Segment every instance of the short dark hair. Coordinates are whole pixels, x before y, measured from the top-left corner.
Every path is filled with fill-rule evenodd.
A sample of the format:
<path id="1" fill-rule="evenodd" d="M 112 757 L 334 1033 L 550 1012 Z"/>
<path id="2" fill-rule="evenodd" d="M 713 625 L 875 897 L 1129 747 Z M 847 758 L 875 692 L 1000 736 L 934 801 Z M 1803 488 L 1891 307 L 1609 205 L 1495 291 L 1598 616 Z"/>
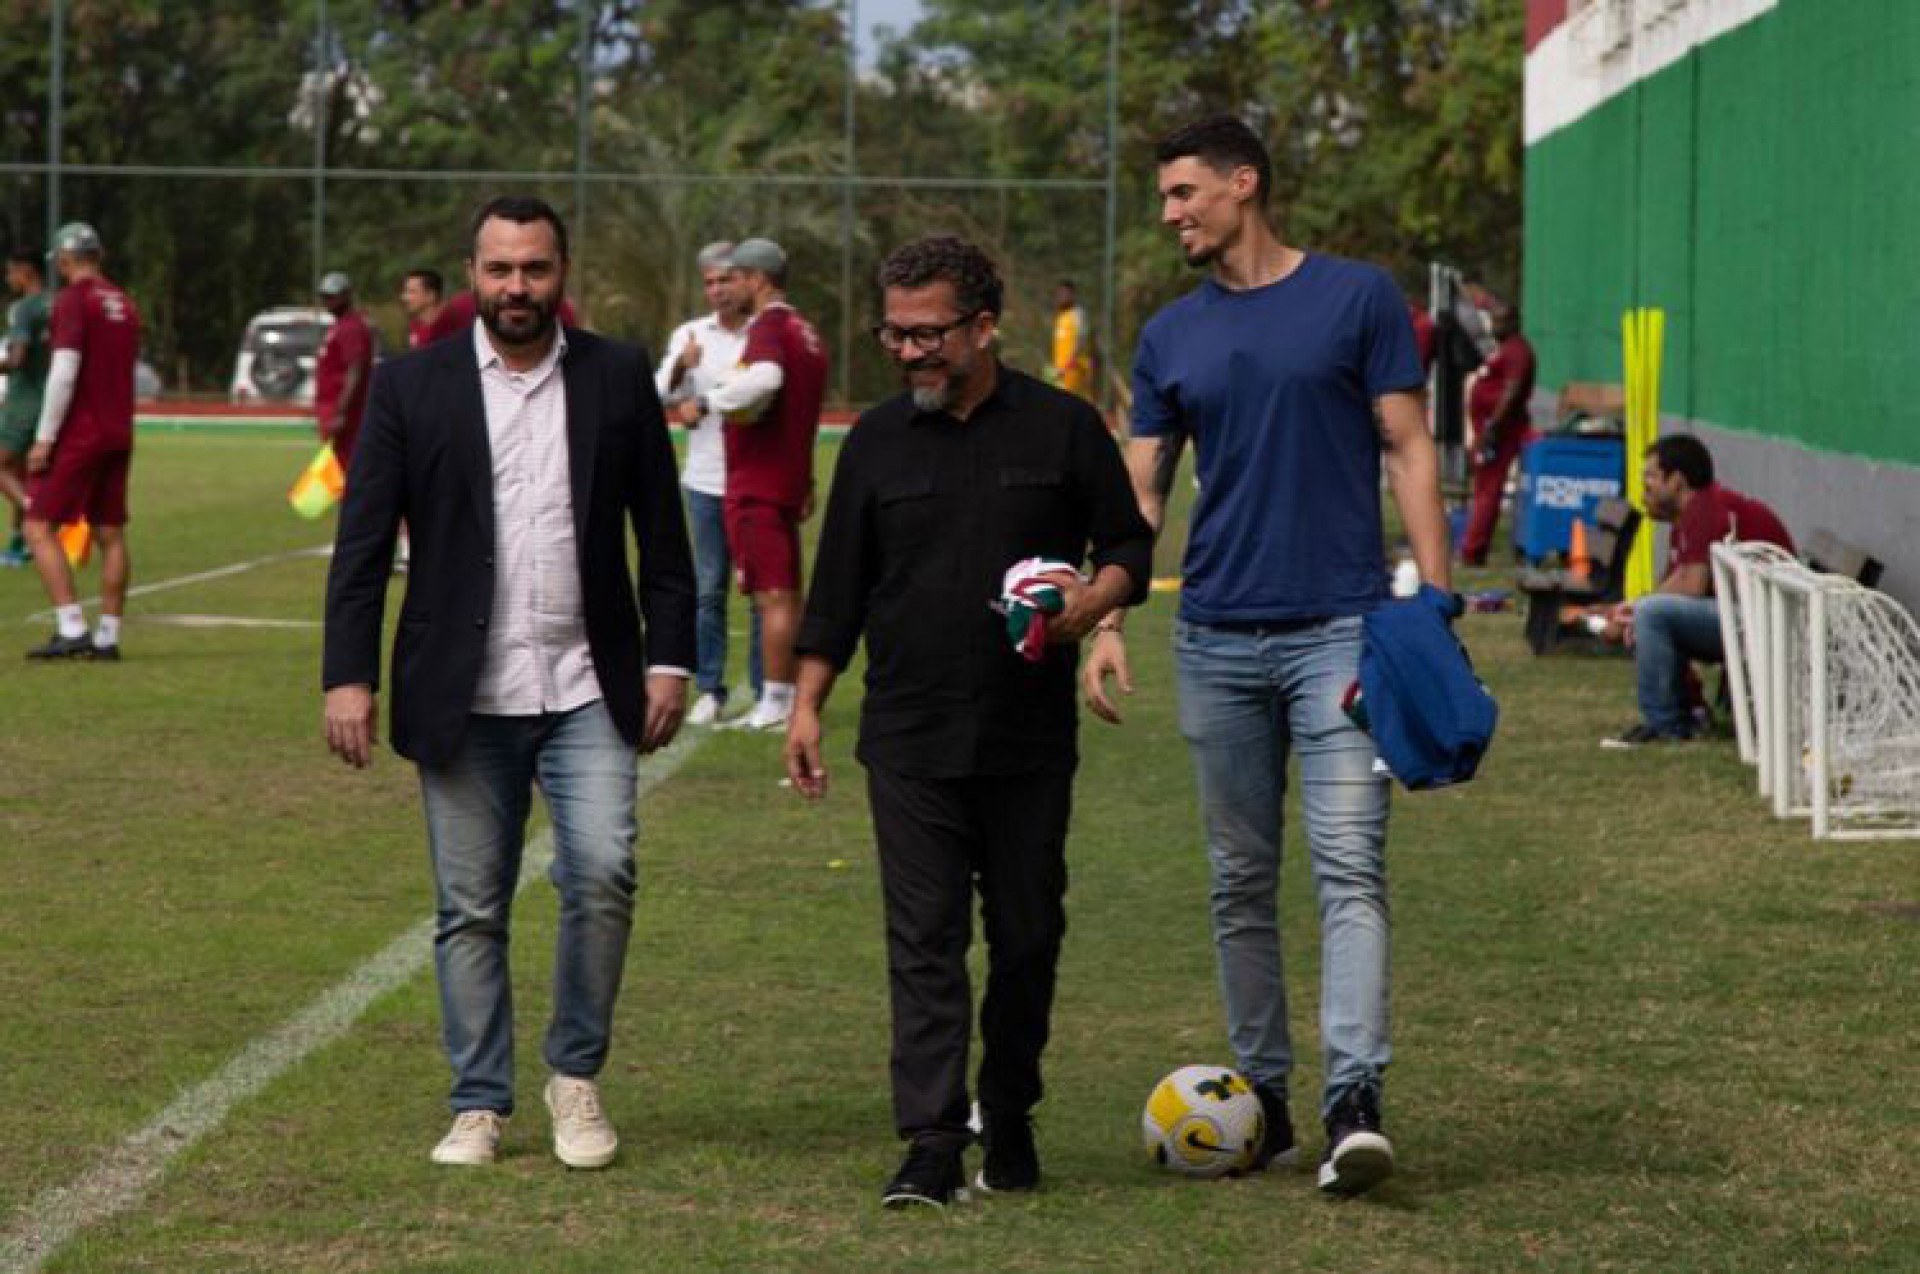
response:
<path id="1" fill-rule="evenodd" d="M 880 268 L 878 278 L 881 288 L 921 288 L 943 280 L 952 285 L 959 307 L 968 314 L 987 313 L 1000 316 L 1003 304 L 1003 284 L 991 259 L 977 246 L 952 236 L 932 236 L 904 244 L 889 255 Z"/>
<path id="2" fill-rule="evenodd" d="M 543 220 L 552 227 L 561 261 L 568 260 L 568 239 L 564 223 L 552 206 L 536 196 L 511 194 L 492 197 L 476 210 L 469 227 L 469 260 L 473 257 L 479 231 L 488 220 L 499 218 L 522 224 Z"/>
<path id="3" fill-rule="evenodd" d="M 1155 146 L 1155 163 L 1163 166 L 1183 157 L 1193 157 L 1218 173 L 1226 176 L 1241 166 L 1254 167 L 1257 177 L 1255 201 L 1265 207 L 1272 182 L 1271 159 L 1265 145 L 1247 124 L 1232 115 L 1218 115 L 1182 126 L 1162 138 Z"/>
<path id="4" fill-rule="evenodd" d="M 443 297 L 445 289 L 444 279 L 440 272 L 434 269 L 422 267 L 409 270 L 405 276 L 407 280 L 418 279 L 436 297 Z"/>
<path id="5" fill-rule="evenodd" d="M 1693 490 L 1702 490 L 1714 482 L 1714 467 L 1711 455 L 1705 444 L 1696 437 L 1688 434 L 1675 434 L 1658 438 L 1648 449 L 1648 454 L 1654 457 L 1661 470 L 1667 473 L 1679 473 Z"/>
<path id="6" fill-rule="evenodd" d="M 19 247 L 10 251 L 7 258 L 7 264 L 25 266 L 33 270 L 36 275 L 44 275 L 43 257 L 41 253 L 29 248 Z"/>

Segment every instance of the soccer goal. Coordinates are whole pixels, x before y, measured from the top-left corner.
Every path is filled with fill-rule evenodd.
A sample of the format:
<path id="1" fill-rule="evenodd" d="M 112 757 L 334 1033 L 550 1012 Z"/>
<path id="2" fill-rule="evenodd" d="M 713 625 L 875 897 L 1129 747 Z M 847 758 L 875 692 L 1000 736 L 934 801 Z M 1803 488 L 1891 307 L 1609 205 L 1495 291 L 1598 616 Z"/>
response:
<path id="1" fill-rule="evenodd" d="M 1777 545 L 1762 541 L 1737 542 L 1729 541 L 1711 545 L 1711 564 L 1721 626 L 1727 683 L 1739 754 L 1743 762 L 1757 767 L 1760 795 L 1770 796 L 1770 765 L 1761 741 L 1767 737 L 1765 679 L 1768 666 L 1767 608 L 1761 598 L 1761 569 L 1794 561 L 1793 556 Z"/>
<path id="2" fill-rule="evenodd" d="M 1767 723 L 1759 738 L 1769 766 L 1774 813 L 1781 817 L 1806 815 L 1816 838 L 1859 839 L 1920 837 L 1920 626 L 1897 601 L 1846 578 L 1814 572 L 1794 561 L 1762 563 L 1754 574 L 1765 605 L 1766 679 L 1756 717 Z"/>

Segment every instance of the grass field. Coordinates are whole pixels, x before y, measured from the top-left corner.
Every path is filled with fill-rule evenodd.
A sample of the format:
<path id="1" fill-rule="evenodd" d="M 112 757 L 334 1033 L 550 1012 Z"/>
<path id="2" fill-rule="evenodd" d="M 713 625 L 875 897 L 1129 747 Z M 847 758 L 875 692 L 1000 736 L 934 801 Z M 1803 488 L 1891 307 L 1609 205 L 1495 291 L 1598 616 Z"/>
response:
<path id="1" fill-rule="evenodd" d="M 827 724 L 837 791 L 817 808 L 779 788 L 776 740 L 724 734 L 703 738 L 642 802 L 642 902 L 605 1094 L 625 1144 L 612 1171 L 570 1175 L 549 1156 L 537 1093 L 554 905 L 543 882 L 523 895 L 517 922 L 522 1107 L 494 1170 L 435 1170 L 425 1154 L 444 1128 L 436 998 L 425 968 L 181 1154 L 134 1208 L 80 1232 L 48 1262 L 58 1270 L 1382 1270 L 1909 1271 L 1920 1267 L 1920 1077 L 1914 1059 L 1920 844 L 1820 845 L 1767 815 L 1728 743 L 1616 755 L 1593 744 L 1633 718 L 1628 665 L 1616 660 L 1529 659 L 1515 614 L 1469 616 L 1460 626 L 1503 706 L 1502 734 L 1479 782 L 1396 801 L 1390 858 L 1396 916 L 1396 1054 L 1386 1112 L 1403 1171 L 1373 1197 L 1342 1204 L 1318 1198 L 1309 1168 L 1228 1184 L 1183 1183 L 1151 1170 L 1138 1148 L 1138 1110 L 1154 1080 L 1179 1063 L 1228 1060 L 1214 985 L 1190 768 L 1173 721 L 1164 594 L 1130 628 L 1139 686 L 1125 728 L 1084 727 L 1066 951 L 1039 1136 L 1049 1178 L 1037 1197 L 986 1200 L 943 1216 L 883 1214 L 875 1192 L 897 1158 L 886 1093 L 886 1006 L 878 887 L 851 736 L 858 683 L 848 680 Z M 0 646 L 0 1074 L 0 1255 L 44 1217 L 49 1193 L 118 1153 L 124 1139 L 429 914 L 429 884 L 414 776 L 391 753 L 360 775 L 330 761 L 319 739 L 318 627 L 327 525 L 299 522 L 282 498 L 308 443 L 181 434 L 143 439 L 134 484 L 136 584 L 260 564 L 134 599 L 122 665 L 32 667 Z M 1296 1117 L 1314 1159 L 1316 934 L 1301 854 L 1291 851 L 1283 895 L 1297 1044 Z M 31 577 L 0 574 L 0 637 L 22 651 L 50 627 Z M 284 627 L 181 627 L 180 615 L 283 621 Z"/>

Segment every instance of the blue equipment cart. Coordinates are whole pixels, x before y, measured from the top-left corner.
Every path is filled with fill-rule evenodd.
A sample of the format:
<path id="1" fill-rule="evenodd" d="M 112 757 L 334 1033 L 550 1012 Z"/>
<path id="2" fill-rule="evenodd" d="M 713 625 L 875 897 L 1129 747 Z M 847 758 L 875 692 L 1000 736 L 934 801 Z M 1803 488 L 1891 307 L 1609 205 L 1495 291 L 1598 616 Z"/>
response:
<path id="1" fill-rule="evenodd" d="M 1535 441 L 1523 450 L 1514 521 L 1516 546 L 1527 560 L 1537 563 L 1552 555 L 1566 552 L 1570 545 L 1572 520 L 1577 517 L 1593 525 L 1596 507 L 1603 499 L 1624 498 L 1623 441 L 1616 437 L 1545 436 Z"/>

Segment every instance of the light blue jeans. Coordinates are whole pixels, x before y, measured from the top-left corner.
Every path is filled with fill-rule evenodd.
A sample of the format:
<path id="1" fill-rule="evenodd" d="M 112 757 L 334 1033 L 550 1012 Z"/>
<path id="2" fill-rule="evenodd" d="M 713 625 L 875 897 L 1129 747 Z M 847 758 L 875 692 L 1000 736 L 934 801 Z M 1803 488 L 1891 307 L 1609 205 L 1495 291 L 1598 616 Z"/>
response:
<path id="1" fill-rule="evenodd" d="M 729 697 L 725 679 L 728 649 L 728 606 L 732 583 L 732 565 L 724 524 L 722 498 L 683 488 L 688 516 L 696 579 L 696 664 L 694 680 L 697 692 L 714 695 L 723 702 Z M 763 683 L 759 613 L 751 608 L 748 677 L 755 699 L 759 697 Z"/>
<path id="2" fill-rule="evenodd" d="M 1634 636 L 1638 702 L 1645 725 L 1664 735 L 1689 735 L 1696 729 L 1685 688 L 1685 671 L 1690 660 L 1721 662 L 1724 658 L 1722 635 L 1715 598 L 1652 593 L 1634 603 Z"/>
<path id="3" fill-rule="evenodd" d="M 635 858 L 637 753 L 621 736 L 599 701 L 571 712 L 533 716 L 471 716 L 457 755 L 446 765 L 420 767 L 436 892 L 435 961 L 442 1003 L 444 1042 L 453 1074 L 450 1104 L 455 1112 L 477 1108 L 511 1114 L 514 1105 L 512 992 L 509 971 L 509 924 L 534 784 L 543 792 L 553 824 L 554 856 L 549 876 L 560 896 L 552 1015 L 545 1039 L 544 1060 L 558 1074 L 590 1079 L 604 1064 L 631 924 L 636 883 Z"/>
<path id="4" fill-rule="evenodd" d="M 1297 752 L 1306 836 L 1322 931 L 1321 1025 L 1324 1056 L 1323 1117 L 1348 1088 L 1365 1085 L 1378 1089 L 1389 1059 L 1389 913 L 1385 860 L 1390 784 L 1374 767 L 1375 745 L 1344 713 L 1340 700 L 1358 672 L 1362 621 L 1352 617 L 1255 628 L 1175 624 L 1180 726 L 1194 757 L 1211 871 L 1211 919 L 1232 1046 L 1246 1075 L 1284 1093 L 1294 1063 L 1276 909 L 1288 756 Z"/>

